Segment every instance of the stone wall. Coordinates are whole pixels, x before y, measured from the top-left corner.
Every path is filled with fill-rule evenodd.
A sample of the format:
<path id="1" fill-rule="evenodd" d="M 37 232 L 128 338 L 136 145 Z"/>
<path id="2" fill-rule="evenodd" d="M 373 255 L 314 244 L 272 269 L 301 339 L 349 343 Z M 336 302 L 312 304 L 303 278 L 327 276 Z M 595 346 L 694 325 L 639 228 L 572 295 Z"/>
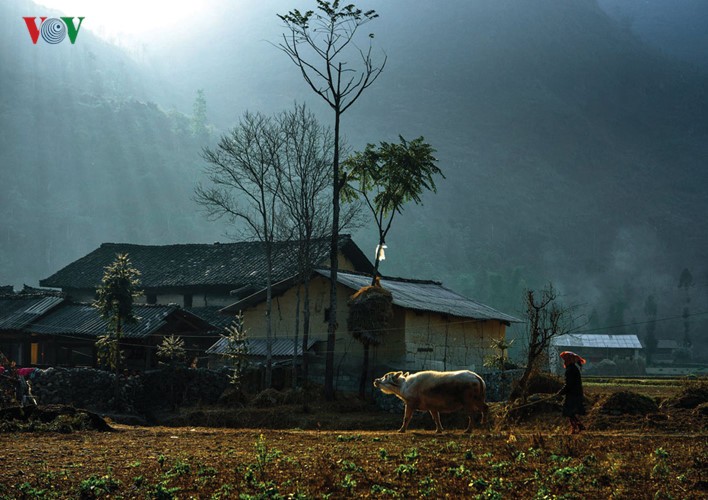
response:
<path id="1" fill-rule="evenodd" d="M 128 376 L 117 376 L 110 372 L 88 368 L 49 368 L 35 370 L 28 379 L 32 387 L 32 392 L 40 404 L 65 404 L 100 412 L 112 412 L 143 415 L 152 409 L 181 405 L 214 404 L 229 384 L 227 372 L 202 369 L 179 368 L 172 370 L 168 368 L 143 372 Z"/>

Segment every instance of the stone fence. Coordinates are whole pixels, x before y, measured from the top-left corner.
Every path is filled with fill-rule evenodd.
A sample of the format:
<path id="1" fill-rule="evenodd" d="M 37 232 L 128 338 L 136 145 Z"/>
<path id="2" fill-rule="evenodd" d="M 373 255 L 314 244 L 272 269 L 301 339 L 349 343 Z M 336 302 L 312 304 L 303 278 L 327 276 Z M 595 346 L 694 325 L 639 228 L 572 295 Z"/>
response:
<path id="1" fill-rule="evenodd" d="M 167 368 L 118 376 L 110 372 L 88 368 L 57 368 L 37 369 L 28 378 L 34 395 L 40 404 L 67 404 L 101 413 L 111 413 L 148 416 L 153 410 L 174 408 L 180 406 L 212 405 L 217 403 L 229 384 L 229 370 L 192 369 L 180 367 L 173 369 Z M 488 401 L 500 401 L 508 399 L 513 383 L 522 375 L 523 369 L 480 373 L 486 383 Z M 384 411 L 402 412 L 402 402 L 394 396 L 386 395 L 371 387 L 375 403 Z M 261 372 L 254 371 L 246 374 L 244 386 L 255 390 L 260 384 Z M 339 377 L 337 391 L 355 391 L 358 387 L 358 378 L 353 376 L 344 385 Z M 313 380 L 318 374 L 314 373 Z"/>
<path id="2" fill-rule="evenodd" d="M 138 373 L 131 375 L 116 375 L 110 372 L 88 368 L 57 368 L 37 369 L 27 378 L 31 385 L 33 394 L 40 404 L 66 404 L 98 412 L 135 414 L 144 415 L 157 408 L 182 405 L 215 404 L 230 382 L 226 371 L 215 371 L 204 369 L 179 368 L 173 369 L 167 368 Z"/>

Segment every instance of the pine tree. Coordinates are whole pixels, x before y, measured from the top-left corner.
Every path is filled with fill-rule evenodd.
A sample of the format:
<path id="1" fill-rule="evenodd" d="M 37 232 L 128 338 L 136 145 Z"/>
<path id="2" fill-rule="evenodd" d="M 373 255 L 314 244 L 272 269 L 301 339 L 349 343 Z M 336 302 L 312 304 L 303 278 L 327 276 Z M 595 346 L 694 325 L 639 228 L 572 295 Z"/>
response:
<path id="1" fill-rule="evenodd" d="M 97 340 L 96 345 L 100 362 L 117 373 L 121 370 L 123 362 L 123 353 L 119 347 L 124 325 L 136 323 L 139 319 L 133 313 L 134 300 L 142 294 L 138 289 L 140 272 L 133 267 L 127 254 L 118 254 L 115 261 L 105 268 L 102 284 L 97 288 L 97 298 L 92 305 L 98 309 L 100 316 L 108 321 L 107 333 Z"/>

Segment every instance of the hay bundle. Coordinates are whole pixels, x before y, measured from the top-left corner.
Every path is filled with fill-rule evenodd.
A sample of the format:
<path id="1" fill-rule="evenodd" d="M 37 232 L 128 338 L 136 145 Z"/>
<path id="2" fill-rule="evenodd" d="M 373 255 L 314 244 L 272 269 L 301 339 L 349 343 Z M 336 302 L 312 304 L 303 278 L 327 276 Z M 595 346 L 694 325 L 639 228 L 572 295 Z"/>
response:
<path id="1" fill-rule="evenodd" d="M 690 409 L 694 409 L 708 401 L 708 382 L 704 381 L 698 381 L 696 382 L 692 382 L 683 387 L 679 394 L 665 401 L 662 406 L 669 406 L 677 408 Z"/>
<path id="2" fill-rule="evenodd" d="M 349 332 L 358 340 L 365 344 L 376 345 L 380 344 L 380 336 L 387 327 L 393 314 L 392 305 L 392 296 L 389 291 L 379 286 L 375 285 L 363 287 L 350 297 L 349 304 L 349 313 L 347 323 Z"/>
<path id="3" fill-rule="evenodd" d="M 658 407 L 655 401 L 649 397 L 636 393 L 628 391 L 621 391 L 610 394 L 605 400 L 600 403 L 599 412 L 608 415 L 646 415 L 658 412 Z"/>

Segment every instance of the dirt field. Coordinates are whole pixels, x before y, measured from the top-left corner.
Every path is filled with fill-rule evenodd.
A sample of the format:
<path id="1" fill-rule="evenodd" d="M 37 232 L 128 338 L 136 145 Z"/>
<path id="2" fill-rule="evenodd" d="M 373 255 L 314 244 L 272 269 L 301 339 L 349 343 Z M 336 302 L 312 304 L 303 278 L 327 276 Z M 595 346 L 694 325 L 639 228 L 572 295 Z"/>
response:
<path id="1" fill-rule="evenodd" d="M 442 421 L 449 431 L 435 435 L 429 415 L 417 414 L 407 434 L 396 434 L 401 415 L 377 414 L 362 408 L 315 407 L 305 415 L 298 406 L 261 410 L 247 419 L 272 423 L 269 427 L 280 427 L 278 420 L 302 422 L 308 430 L 220 429 L 201 427 L 136 427 L 114 424 L 115 432 L 0 432 L 0 498 L 344 498 L 375 497 L 486 498 L 708 498 L 708 435 L 705 416 L 695 409 L 664 408 L 647 415 L 618 415 L 601 413 L 603 402 L 611 391 L 590 390 L 595 401 L 586 419 L 589 431 L 571 437 L 554 409 L 525 415 L 520 422 L 507 418 L 504 405 L 494 405 L 495 423 L 468 436 L 461 432 L 464 422 L 450 417 Z M 202 408 L 197 416 L 208 417 L 211 410 Z"/>

